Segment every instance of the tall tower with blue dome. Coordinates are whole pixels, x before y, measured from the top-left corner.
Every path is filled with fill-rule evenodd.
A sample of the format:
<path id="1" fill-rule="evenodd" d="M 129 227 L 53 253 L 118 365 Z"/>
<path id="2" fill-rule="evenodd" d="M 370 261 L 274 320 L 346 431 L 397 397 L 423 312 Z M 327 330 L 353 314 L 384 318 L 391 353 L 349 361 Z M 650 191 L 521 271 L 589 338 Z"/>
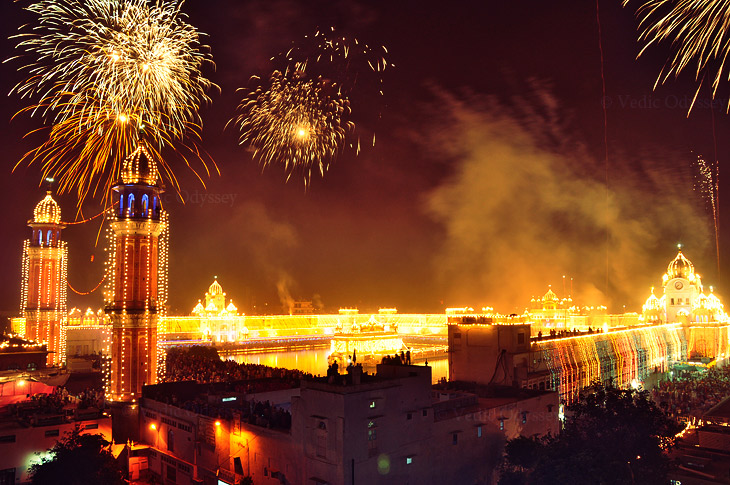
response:
<path id="1" fill-rule="evenodd" d="M 111 361 L 106 384 L 107 400 L 120 402 L 135 402 L 141 395 L 143 385 L 155 384 L 162 359 L 158 341 L 158 328 L 164 315 L 167 298 L 167 242 L 169 225 L 166 212 L 162 208 L 160 195 L 163 191 L 156 164 L 144 147 L 140 145 L 124 162 L 120 180 L 112 189 L 113 206 L 109 215 L 111 221 L 107 235 L 109 241 L 105 298 L 105 311 L 110 317 L 112 325 L 112 344 Z"/>
<path id="2" fill-rule="evenodd" d="M 65 330 L 67 307 L 67 258 L 68 252 L 67 243 L 61 240 L 61 231 L 65 227 L 61 221 L 61 209 L 49 190 L 45 197 L 35 207 L 32 219 L 27 222 L 31 230 L 31 237 L 24 242 L 22 272 L 21 313 L 25 320 L 25 338 L 41 343 L 45 343 L 49 352 L 47 359 L 47 365 L 61 365 L 65 360 Z"/>

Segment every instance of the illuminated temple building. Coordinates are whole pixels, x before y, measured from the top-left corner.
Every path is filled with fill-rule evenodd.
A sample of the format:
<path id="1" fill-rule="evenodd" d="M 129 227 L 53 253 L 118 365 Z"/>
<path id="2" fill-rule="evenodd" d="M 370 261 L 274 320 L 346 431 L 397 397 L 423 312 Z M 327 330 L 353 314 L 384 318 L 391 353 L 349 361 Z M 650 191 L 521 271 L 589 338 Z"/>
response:
<path id="1" fill-rule="evenodd" d="M 49 192 L 35 207 L 33 219 L 27 222 L 32 231 L 30 239 L 24 242 L 23 250 L 21 304 L 21 313 L 24 324 L 22 335 L 33 341 L 46 344 L 48 352 L 47 360 L 49 365 L 61 365 L 65 360 L 65 330 L 67 306 L 67 243 L 61 240 L 61 230 L 66 226 L 62 225 L 60 208 Z"/>
<path id="2" fill-rule="evenodd" d="M 205 306 L 200 299 L 191 314 L 199 319 L 199 331 L 205 339 L 220 342 L 241 340 L 246 338 L 248 334 L 243 317 L 238 315 L 238 310 L 232 300 L 226 306 L 226 295 L 216 278 L 204 296 Z"/>
<path id="3" fill-rule="evenodd" d="M 576 397 L 580 389 L 597 380 L 604 382 L 611 380 L 618 386 L 643 385 L 648 387 L 674 364 L 692 360 L 711 365 L 730 356 L 727 316 L 719 299 L 712 294 L 705 295 L 700 279 L 690 261 L 680 252 L 670 264 L 662 281 L 664 293 L 660 299 L 652 293 L 644 307 L 640 325 L 554 331 L 535 337 L 530 324 L 502 324 L 487 320 L 463 319 L 451 323 L 448 330 L 450 379 L 558 391 L 561 399 L 570 402 Z"/>
<path id="4" fill-rule="evenodd" d="M 105 296 L 105 311 L 110 317 L 112 328 L 111 368 L 106 390 L 107 398 L 112 401 L 134 402 L 141 394 L 142 386 L 156 383 L 158 370 L 162 357 L 158 349 L 158 326 L 164 313 L 167 300 L 167 241 L 169 225 L 167 215 L 161 206 L 160 194 L 162 190 L 156 165 L 143 147 L 139 147 L 125 161 L 119 183 L 113 187 L 113 199 L 118 203 L 110 212 L 111 223 L 107 233 L 109 242 Z"/>

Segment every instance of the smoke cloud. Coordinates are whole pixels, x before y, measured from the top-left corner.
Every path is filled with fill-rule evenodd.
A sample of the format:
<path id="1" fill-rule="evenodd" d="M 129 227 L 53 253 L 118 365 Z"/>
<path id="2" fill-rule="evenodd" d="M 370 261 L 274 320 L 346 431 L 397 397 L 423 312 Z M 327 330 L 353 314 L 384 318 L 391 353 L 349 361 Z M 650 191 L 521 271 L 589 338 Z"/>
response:
<path id="1" fill-rule="evenodd" d="M 551 283 L 558 296 L 563 296 L 563 275 L 573 279 L 573 301 L 580 305 L 607 304 L 612 311 L 639 310 L 651 286 L 659 286 L 667 264 L 674 256 L 676 242 L 684 243 L 687 257 L 709 253 L 709 220 L 692 189 L 692 179 L 688 163 L 636 157 L 610 156 L 607 192 L 604 162 L 574 139 L 556 100 L 542 88 L 526 99 L 511 100 L 508 108 L 494 98 L 437 92 L 436 124 L 425 131 L 427 150 L 457 168 L 426 197 L 426 212 L 444 228 L 444 239 L 435 262 L 436 275 L 447 290 L 447 305 L 489 305 L 502 312 L 522 312 L 531 297 L 543 295 Z"/>

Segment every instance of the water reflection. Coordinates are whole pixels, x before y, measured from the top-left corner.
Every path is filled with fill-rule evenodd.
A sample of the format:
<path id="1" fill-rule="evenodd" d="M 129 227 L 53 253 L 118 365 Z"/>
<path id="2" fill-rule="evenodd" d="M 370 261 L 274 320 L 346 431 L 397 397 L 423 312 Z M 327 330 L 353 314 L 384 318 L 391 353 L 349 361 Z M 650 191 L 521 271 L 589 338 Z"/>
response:
<path id="1" fill-rule="evenodd" d="M 249 363 L 292 369 L 296 369 L 316 375 L 326 375 L 328 363 L 327 358 L 330 351 L 328 347 L 321 349 L 314 349 L 291 351 L 265 352 L 259 353 L 242 353 L 230 354 L 223 357 L 240 363 Z M 432 379 L 434 383 L 443 378 L 448 379 L 448 361 L 445 357 L 438 359 L 429 361 L 429 365 L 432 367 Z"/>

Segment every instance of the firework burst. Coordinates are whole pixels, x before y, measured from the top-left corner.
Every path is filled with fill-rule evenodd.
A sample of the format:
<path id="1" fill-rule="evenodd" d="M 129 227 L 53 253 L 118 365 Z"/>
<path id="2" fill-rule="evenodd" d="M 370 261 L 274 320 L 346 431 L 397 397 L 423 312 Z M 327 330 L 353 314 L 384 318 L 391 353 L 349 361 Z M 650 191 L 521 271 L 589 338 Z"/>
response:
<path id="1" fill-rule="evenodd" d="M 240 90 L 245 93 L 238 109 L 239 114 L 233 121 L 240 130 L 240 143 L 251 148 L 263 167 L 275 164 L 284 165 L 288 180 L 295 172 L 301 172 L 306 187 L 314 171 L 323 175 L 344 149 L 350 148 L 360 153 L 360 138 L 352 118 L 353 95 L 356 87 L 364 99 L 372 100 L 372 87 L 378 97 L 383 95 L 383 73 L 388 65 L 385 56 L 387 52 L 384 47 L 373 49 L 357 40 L 335 35 L 332 28 L 328 34 L 320 31 L 271 60 L 281 66 L 265 82 L 257 77 L 252 78 L 251 87 Z"/>
<path id="2" fill-rule="evenodd" d="M 80 204 L 86 196 L 109 187 L 118 176 L 123 159 L 140 143 L 158 154 L 164 148 L 172 148 L 179 156 L 179 148 L 198 138 L 200 130 L 199 106 L 210 100 L 206 93 L 212 84 L 200 74 L 202 66 L 211 61 L 196 29 L 186 22 L 181 12 L 182 0 L 159 1 L 153 4 L 145 0 L 41 0 L 26 8 L 38 18 L 37 24 L 22 27 L 16 38 L 23 58 L 32 58 L 32 62 L 18 68 L 27 76 L 13 90 L 23 99 L 28 99 L 32 104 L 22 111 L 41 116 L 51 125 L 49 140 L 24 156 L 23 161 L 41 163 L 44 174 L 58 178 L 60 192 L 76 190 Z M 166 166 L 168 178 L 177 186 L 173 172 Z M 194 145 L 190 152 L 198 153 Z"/>
<path id="3" fill-rule="evenodd" d="M 337 87 L 322 79 L 307 80 L 294 74 L 291 78 L 276 70 L 268 83 L 253 90 L 242 103 L 239 108 L 242 113 L 236 120 L 241 132 L 240 142 L 251 146 L 264 167 L 272 163 L 283 162 L 288 178 L 297 170 L 302 171 L 306 184 L 310 179 L 313 168 L 323 175 L 344 145 L 346 137 L 355 125 L 346 119 L 350 112 L 348 100 L 340 95 Z"/>
<path id="4" fill-rule="evenodd" d="M 666 43 L 670 44 L 673 52 L 658 75 L 655 87 L 673 77 L 675 78 L 686 69 L 691 69 L 698 83 L 690 111 L 705 81 L 710 84 L 713 97 L 717 95 L 721 83 L 730 79 L 726 64 L 730 50 L 730 3 L 723 0 L 650 0 L 644 2 L 637 10 L 636 15 L 639 20 L 639 41 L 645 45 L 640 52 L 639 57 L 651 46 Z M 623 3 L 626 7 L 632 0 L 624 0 Z"/>

